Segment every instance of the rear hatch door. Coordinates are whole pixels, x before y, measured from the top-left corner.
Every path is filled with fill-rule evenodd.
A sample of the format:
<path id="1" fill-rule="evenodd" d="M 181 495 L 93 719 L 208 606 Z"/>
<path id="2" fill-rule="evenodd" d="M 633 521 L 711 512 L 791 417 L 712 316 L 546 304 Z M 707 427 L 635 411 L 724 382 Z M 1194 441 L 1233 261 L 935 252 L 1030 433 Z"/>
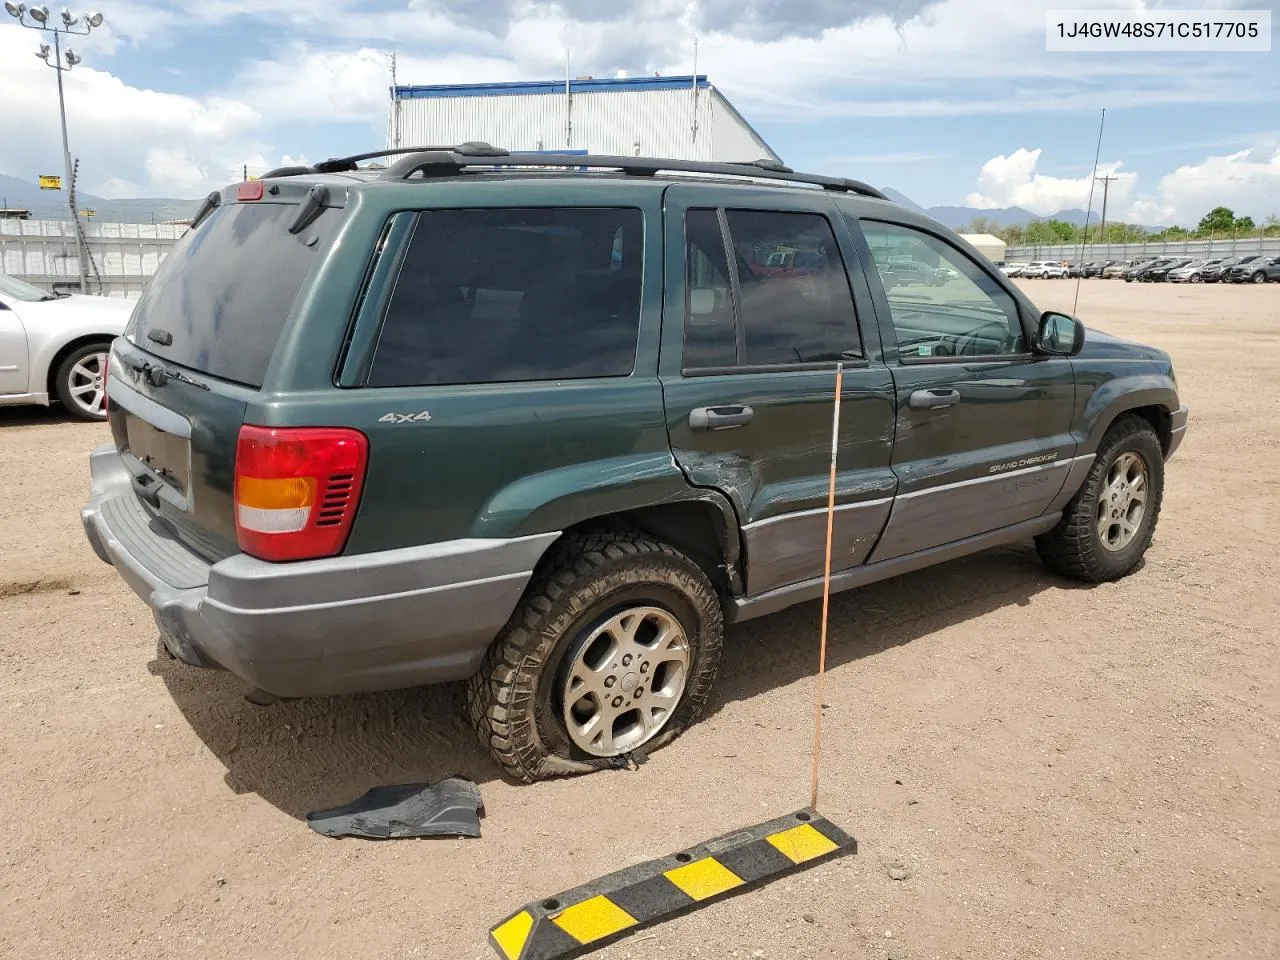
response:
<path id="1" fill-rule="evenodd" d="M 137 306 L 124 336 L 115 342 L 109 363 L 109 416 L 113 439 L 133 477 L 133 490 L 146 511 L 209 563 L 237 552 L 233 497 L 236 444 L 247 406 L 257 396 L 297 295 L 317 259 L 316 228 L 331 235 L 341 211 L 333 211 L 299 235 L 288 230 L 300 211 L 296 189 L 292 201 L 222 202 L 179 241 L 162 263 Z"/>

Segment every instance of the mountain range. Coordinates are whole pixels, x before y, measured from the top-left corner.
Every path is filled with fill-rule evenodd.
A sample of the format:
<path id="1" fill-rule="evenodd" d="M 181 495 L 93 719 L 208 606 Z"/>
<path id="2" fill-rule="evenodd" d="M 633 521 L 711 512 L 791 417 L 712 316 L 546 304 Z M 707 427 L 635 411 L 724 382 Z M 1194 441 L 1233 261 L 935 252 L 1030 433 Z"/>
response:
<path id="1" fill-rule="evenodd" d="M 936 206 L 924 208 L 897 190 L 883 186 L 882 192 L 892 200 L 906 207 L 926 214 L 954 229 L 964 228 L 977 217 L 983 217 L 1000 227 L 1025 226 L 1038 220 L 1058 219 L 1079 227 L 1085 224 L 1086 212 L 1078 209 L 1061 210 L 1050 217 L 1042 217 L 1020 207 L 985 209 L 963 206 Z M 115 200 L 82 193 L 76 197 L 80 211 L 92 210 L 98 222 L 142 223 L 189 219 L 201 203 L 198 199 L 146 198 Z M 63 219 L 67 213 L 65 192 L 41 190 L 37 184 L 0 173 L 0 207 L 29 209 L 34 219 Z M 1098 222 L 1095 214 L 1090 217 L 1090 223 Z"/>
<path id="2" fill-rule="evenodd" d="M 201 201 L 169 198 L 109 199 L 78 191 L 76 204 L 81 211 L 93 211 L 93 220 L 100 222 L 144 223 L 190 219 Z M 0 208 L 17 208 L 30 210 L 33 219 L 65 219 L 68 215 L 66 191 L 42 191 L 37 184 L 18 178 L 0 174 Z"/>
<path id="3" fill-rule="evenodd" d="M 967 206 L 952 206 L 944 205 L 925 208 L 915 203 L 900 192 L 884 186 L 880 190 L 893 201 L 909 208 L 926 214 L 954 229 L 962 229 L 979 217 L 989 220 L 999 228 L 1018 226 L 1024 227 L 1033 222 L 1052 219 L 1062 221 L 1078 227 L 1085 225 L 1087 216 L 1089 224 L 1096 225 L 1099 221 L 1098 212 L 1087 215 L 1086 211 L 1075 208 L 1061 210 L 1048 216 L 1042 216 L 1018 206 L 985 209 Z M 1144 229 L 1159 231 L 1163 227 L 1148 227 Z"/>

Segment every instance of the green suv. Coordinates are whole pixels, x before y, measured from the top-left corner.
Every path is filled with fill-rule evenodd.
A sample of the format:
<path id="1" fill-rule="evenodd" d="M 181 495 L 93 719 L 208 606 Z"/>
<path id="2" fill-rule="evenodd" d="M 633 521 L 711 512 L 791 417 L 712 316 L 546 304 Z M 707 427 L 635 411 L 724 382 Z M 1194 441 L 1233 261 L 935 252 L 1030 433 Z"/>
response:
<path id="1" fill-rule="evenodd" d="M 470 715 L 482 740 L 509 776 L 526 781 L 617 765 L 668 742 L 700 717 L 716 677 L 724 626 L 821 596 L 836 365 L 843 365 L 831 587 L 843 590 L 1033 536 L 1050 566 L 1085 582 L 1117 579 L 1135 569 L 1149 545 L 1161 504 L 1164 468 L 1187 428 L 1168 355 L 1041 311 L 953 231 L 855 181 L 798 174 L 775 163 L 712 164 L 639 158 L 509 153 L 478 143 L 402 152 L 384 169 L 357 165 L 375 154 L 286 169 L 213 193 L 160 268 L 108 358 L 110 443 L 90 455 L 92 498 L 81 514 L 91 545 L 152 608 L 167 651 L 187 665 L 228 669 L 252 685 L 256 702 L 466 680 Z"/>

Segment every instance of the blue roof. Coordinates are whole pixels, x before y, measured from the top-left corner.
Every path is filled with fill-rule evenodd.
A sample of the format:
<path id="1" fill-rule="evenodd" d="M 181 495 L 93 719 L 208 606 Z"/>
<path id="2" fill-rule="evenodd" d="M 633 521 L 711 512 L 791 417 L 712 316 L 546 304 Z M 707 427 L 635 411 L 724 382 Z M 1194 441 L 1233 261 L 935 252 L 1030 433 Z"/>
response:
<path id="1" fill-rule="evenodd" d="M 562 80 L 550 81 L 396 86 L 391 89 L 393 98 L 406 99 L 449 97 L 474 97 L 479 96 L 564 94 L 566 83 Z M 677 76 L 606 78 L 569 81 L 570 93 L 690 89 L 696 80 L 693 75 Z M 696 82 L 698 87 L 704 89 L 709 87 L 706 75 L 697 75 Z"/>

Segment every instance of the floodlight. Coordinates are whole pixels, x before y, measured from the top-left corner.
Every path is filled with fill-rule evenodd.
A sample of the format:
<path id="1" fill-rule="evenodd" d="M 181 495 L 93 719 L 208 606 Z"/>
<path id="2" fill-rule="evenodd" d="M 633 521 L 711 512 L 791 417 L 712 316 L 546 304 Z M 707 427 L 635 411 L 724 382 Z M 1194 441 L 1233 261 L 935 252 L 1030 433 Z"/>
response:
<path id="1" fill-rule="evenodd" d="M 104 20 L 103 14 L 95 11 L 88 14 L 87 13 L 85 18 L 88 25 L 93 28 L 100 27 Z"/>
<path id="2" fill-rule="evenodd" d="M 25 4 L 16 4 L 7 0 L 4 5 L 5 11 L 14 18 L 21 19 L 26 10 Z"/>
<path id="3" fill-rule="evenodd" d="M 28 11 L 32 19 L 41 24 L 45 24 L 48 20 L 50 14 L 47 6 L 33 7 Z"/>
<path id="4" fill-rule="evenodd" d="M 82 58 L 72 50 L 68 49 L 64 55 L 69 66 L 73 67 L 82 62 Z"/>
<path id="5" fill-rule="evenodd" d="M 47 59 L 52 49 L 50 45 L 46 43 L 42 43 L 39 50 L 35 55 L 43 59 Z"/>
<path id="6" fill-rule="evenodd" d="M 69 9 L 64 8 L 61 13 L 61 19 L 66 27 L 73 27 L 79 20 L 79 16 L 73 15 Z"/>

